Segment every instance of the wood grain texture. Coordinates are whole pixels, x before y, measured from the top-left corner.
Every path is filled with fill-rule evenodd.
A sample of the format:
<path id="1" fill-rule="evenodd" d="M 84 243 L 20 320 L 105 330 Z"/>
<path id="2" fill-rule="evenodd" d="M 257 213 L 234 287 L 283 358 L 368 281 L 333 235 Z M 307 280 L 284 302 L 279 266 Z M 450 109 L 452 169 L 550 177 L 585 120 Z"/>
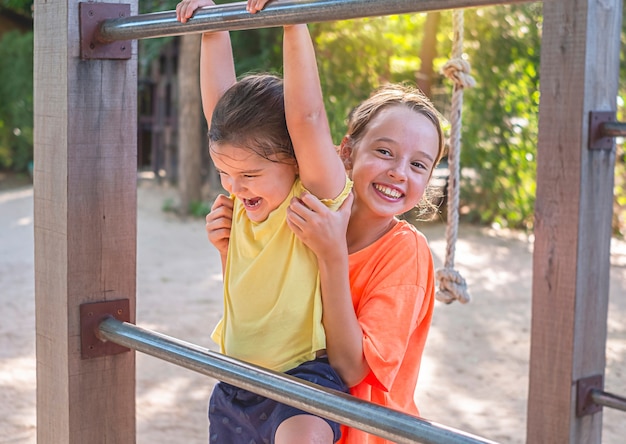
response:
<path id="1" fill-rule="evenodd" d="M 130 443 L 135 442 L 135 358 L 133 352 L 85 360 L 81 359 L 79 307 L 82 303 L 127 298 L 131 303 L 131 321 L 134 321 L 136 269 L 136 93 L 137 86 L 136 41 L 133 45 L 133 58 L 129 61 L 94 60 L 84 61 L 79 58 L 78 1 L 39 1 L 35 2 L 34 82 L 35 157 L 34 180 L 36 333 L 37 355 L 37 432 L 39 444 Z M 130 7 L 136 13 L 136 2 Z"/>
<path id="2" fill-rule="evenodd" d="M 614 164 L 615 151 L 589 151 L 587 145 L 589 111 L 615 110 L 619 69 L 619 49 L 621 18 L 621 1 L 578 0 L 544 2 L 544 17 L 541 60 L 541 92 L 537 168 L 537 195 L 535 213 L 535 243 L 533 261 L 533 300 L 527 435 L 527 442 L 601 443 L 602 413 L 576 418 L 576 381 L 582 377 L 604 373 Z"/>

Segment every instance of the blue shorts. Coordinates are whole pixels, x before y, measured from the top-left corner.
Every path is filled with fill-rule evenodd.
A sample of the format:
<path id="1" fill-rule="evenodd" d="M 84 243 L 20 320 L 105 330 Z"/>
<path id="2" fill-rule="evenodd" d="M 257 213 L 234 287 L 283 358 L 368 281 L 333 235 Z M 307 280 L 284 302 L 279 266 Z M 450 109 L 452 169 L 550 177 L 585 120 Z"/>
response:
<path id="1" fill-rule="evenodd" d="M 269 444 L 274 443 L 274 436 L 279 425 L 288 418 L 302 414 L 318 416 L 223 382 L 219 382 L 214 388 L 209 403 L 209 443 L 248 443 Z M 304 363 L 293 369 L 289 370 L 285 373 L 319 385 L 346 393 L 348 389 L 329 363 L 327 357 L 321 357 Z M 334 443 L 341 437 L 340 423 L 323 418 L 331 427 L 334 434 Z"/>

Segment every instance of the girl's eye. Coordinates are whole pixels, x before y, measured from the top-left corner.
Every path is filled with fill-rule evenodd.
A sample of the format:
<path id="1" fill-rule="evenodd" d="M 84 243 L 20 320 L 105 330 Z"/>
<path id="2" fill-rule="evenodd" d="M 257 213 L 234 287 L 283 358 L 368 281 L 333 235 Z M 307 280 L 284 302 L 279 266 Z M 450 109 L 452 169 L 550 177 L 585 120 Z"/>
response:
<path id="1" fill-rule="evenodd" d="M 412 165 L 417 168 L 422 169 L 427 169 L 427 167 L 424 163 L 415 161 L 417 162 L 412 162 Z"/>
<path id="2" fill-rule="evenodd" d="M 388 149 L 384 148 L 377 148 L 377 152 L 386 156 L 392 155 L 391 154 L 391 153 Z"/>

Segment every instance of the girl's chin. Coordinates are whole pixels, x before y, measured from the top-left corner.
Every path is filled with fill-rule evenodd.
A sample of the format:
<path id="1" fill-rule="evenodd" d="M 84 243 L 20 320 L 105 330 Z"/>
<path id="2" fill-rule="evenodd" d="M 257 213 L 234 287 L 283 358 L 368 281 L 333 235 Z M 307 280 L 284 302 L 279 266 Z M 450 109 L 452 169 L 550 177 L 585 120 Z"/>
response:
<path id="1" fill-rule="evenodd" d="M 268 215 L 258 209 L 252 210 L 250 210 L 246 208 L 246 213 L 249 219 L 253 221 L 254 222 L 262 222 L 266 219 Z"/>

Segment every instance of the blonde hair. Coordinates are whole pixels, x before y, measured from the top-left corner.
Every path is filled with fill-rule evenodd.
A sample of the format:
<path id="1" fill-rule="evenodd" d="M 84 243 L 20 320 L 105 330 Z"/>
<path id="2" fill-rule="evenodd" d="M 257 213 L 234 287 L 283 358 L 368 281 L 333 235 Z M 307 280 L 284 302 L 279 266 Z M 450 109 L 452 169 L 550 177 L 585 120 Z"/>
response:
<path id="1" fill-rule="evenodd" d="M 367 99 L 362 102 L 351 111 L 348 117 L 348 126 L 346 135 L 350 140 L 353 147 L 362 139 L 365 134 L 369 124 L 376 115 L 382 110 L 391 106 L 401 105 L 426 117 L 432 122 L 438 133 L 438 154 L 433 167 L 439 162 L 444 155 L 444 138 L 440 114 L 428 98 L 421 90 L 407 85 L 399 84 L 389 84 L 376 89 Z"/>

